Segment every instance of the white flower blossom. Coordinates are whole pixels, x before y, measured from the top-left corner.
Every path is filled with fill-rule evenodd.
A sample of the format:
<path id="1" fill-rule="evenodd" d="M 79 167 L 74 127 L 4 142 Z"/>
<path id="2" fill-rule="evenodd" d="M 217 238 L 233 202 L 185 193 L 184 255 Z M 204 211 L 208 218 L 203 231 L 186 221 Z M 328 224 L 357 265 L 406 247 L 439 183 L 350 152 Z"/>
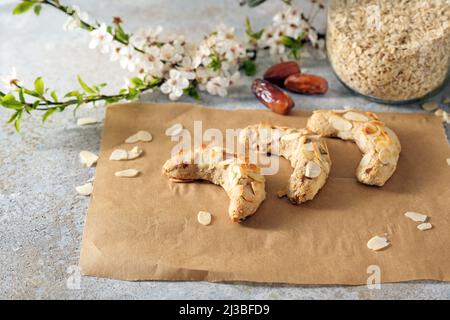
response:
<path id="1" fill-rule="evenodd" d="M 152 46 L 153 45 L 159 41 L 159 37 L 163 30 L 164 29 L 160 26 L 155 27 L 157 28 L 149 28 L 141 29 L 137 32 L 131 36 L 130 41 L 133 45 L 137 47 L 142 49 L 148 46 Z"/>
<path id="2" fill-rule="evenodd" d="M 13 66 L 11 72 L 12 73 L 1 76 L 0 79 L 4 84 L 5 87 L 10 90 L 15 89 L 17 85 L 19 85 L 22 83 L 18 80 L 17 75 L 16 68 L 14 67 Z"/>
<path id="3" fill-rule="evenodd" d="M 99 46 L 100 48 L 102 53 L 107 53 L 109 52 L 111 43 L 113 39 L 113 36 L 107 31 L 107 27 L 106 24 L 102 23 L 98 28 L 90 32 L 91 36 L 91 40 L 89 44 L 89 49 L 94 49 Z"/>
<path id="4" fill-rule="evenodd" d="M 161 48 L 161 59 L 165 61 L 174 63 L 180 61 L 182 58 L 181 51 L 181 47 L 179 46 L 174 46 L 168 43 L 165 43 Z"/>
<path id="5" fill-rule="evenodd" d="M 142 67 L 143 72 L 149 75 L 156 77 L 161 77 L 162 75 L 163 70 L 164 66 L 163 62 L 161 60 L 161 50 L 157 46 L 153 46 L 148 48 L 147 48 L 143 57 L 143 60 L 140 66 Z"/>
<path id="6" fill-rule="evenodd" d="M 73 11 L 73 13 L 66 21 L 63 26 L 64 31 L 69 31 L 74 30 L 80 27 L 81 23 L 81 21 L 88 22 L 89 18 L 88 14 L 86 12 L 82 12 L 80 8 L 80 7 L 76 6 L 76 5 L 71 7 Z"/>
<path id="7" fill-rule="evenodd" d="M 222 97 L 226 96 L 227 94 L 227 88 L 228 88 L 230 84 L 230 80 L 227 78 L 217 76 L 217 77 L 212 78 L 206 85 L 206 89 L 210 94 L 214 95 L 218 95 Z"/>
<path id="8" fill-rule="evenodd" d="M 126 46 L 124 46 L 120 48 L 119 53 L 119 62 L 121 67 L 128 70 L 129 72 L 133 72 L 136 70 L 136 66 L 140 64 L 141 60 L 132 47 Z"/>
<path id="9" fill-rule="evenodd" d="M 169 94 L 169 99 L 172 100 L 176 100 L 183 95 L 183 90 L 189 86 L 189 80 L 185 78 L 184 78 L 182 73 L 174 69 L 171 69 L 169 75 L 170 77 L 161 85 L 160 90 L 165 94 Z"/>

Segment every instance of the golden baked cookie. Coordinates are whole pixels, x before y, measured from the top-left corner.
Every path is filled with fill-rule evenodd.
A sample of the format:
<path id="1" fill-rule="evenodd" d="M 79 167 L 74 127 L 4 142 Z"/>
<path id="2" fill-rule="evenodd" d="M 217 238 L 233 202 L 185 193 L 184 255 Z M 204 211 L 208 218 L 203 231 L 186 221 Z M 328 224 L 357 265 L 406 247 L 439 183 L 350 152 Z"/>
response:
<path id="1" fill-rule="evenodd" d="M 249 149 L 258 150 L 258 152 L 271 154 L 281 156 L 289 160 L 294 170 L 289 179 L 286 190 L 280 192 L 280 196 L 286 195 L 292 203 L 297 204 L 313 199 L 325 183 L 331 168 L 331 162 L 325 140 L 319 136 L 308 131 L 308 130 L 262 124 L 248 126 L 239 133 L 239 143 L 245 143 Z"/>
<path id="2" fill-rule="evenodd" d="M 230 199 L 230 203 L 228 213 L 233 222 L 240 222 L 244 220 L 255 213 L 260 205 L 265 200 L 265 178 L 260 173 L 260 169 L 257 165 L 247 163 L 228 154 L 221 148 L 213 148 L 203 147 L 188 155 L 184 154 L 180 154 L 173 157 L 166 162 L 163 167 L 163 173 L 167 176 L 174 182 L 191 182 L 195 180 L 204 180 L 223 187 Z"/>
<path id="3" fill-rule="evenodd" d="M 396 168 L 401 150 L 401 146 L 398 138 L 395 133 L 382 122 L 378 118 L 374 113 L 368 112 L 361 112 L 349 109 L 350 110 L 321 110 L 315 111 L 309 119 L 307 125 L 309 130 L 325 137 L 336 137 L 346 140 L 354 141 L 357 145 L 363 154 L 362 159 L 357 168 L 356 173 L 357 179 L 362 183 L 369 185 L 383 186 L 388 179 L 392 176 Z"/>

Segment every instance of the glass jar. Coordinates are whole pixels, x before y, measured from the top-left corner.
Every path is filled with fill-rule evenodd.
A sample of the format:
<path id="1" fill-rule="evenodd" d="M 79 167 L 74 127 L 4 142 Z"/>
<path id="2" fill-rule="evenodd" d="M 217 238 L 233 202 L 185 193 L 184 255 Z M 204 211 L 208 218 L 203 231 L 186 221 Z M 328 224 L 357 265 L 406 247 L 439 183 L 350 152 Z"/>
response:
<path id="1" fill-rule="evenodd" d="M 328 11 L 327 52 L 333 71 L 344 85 L 355 92 L 379 102 L 393 104 L 408 103 L 422 99 L 433 94 L 443 86 L 449 74 L 450 56 L 450 1 L 444 0 L 331 0 Z"/>

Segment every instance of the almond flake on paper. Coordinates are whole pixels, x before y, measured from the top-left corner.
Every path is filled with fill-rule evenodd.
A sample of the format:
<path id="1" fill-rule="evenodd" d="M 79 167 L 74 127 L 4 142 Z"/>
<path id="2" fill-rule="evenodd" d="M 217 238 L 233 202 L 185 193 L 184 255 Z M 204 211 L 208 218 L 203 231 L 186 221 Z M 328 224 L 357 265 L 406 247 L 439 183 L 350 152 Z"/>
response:
<path id="1" fill-rule="evenodd" d="M 381 250 L 389 246 L 390 244 L 386 237 L 375 236 L 368 241 L 367 246 L 370 249 L 376 251 Z"/>
<path id="2" fill-rule="evenodd" d="M 139 141 L 144 142 L 150 142 L 153 140 L 153 136 L 147 131 L 146 131 L 140 130 L 142 131 L 138 131 L 136 134 L 132 135 L 125 140 L 125 143 L 130 143 L 128 144 L 139 142 Z"/>
<path id="3" fill-rule="evenodd" d="M 115 176 L 118 177 L 124 177 L 128 178 L 135 177 L 139 174 L 139 171 L 135 169 L 128 169 L 124 170 L 115 172 Z"/>
<path id="4" fill-rule="evenodd" d="M 132 160 L 137 158 L 141 155 L 143 151 L 139 146 L 136 146 L 131 149 L 131 150 L 127 152 L 127 158 L 128 160 Z"/>
<path id="5" fill-rule="evenodd" d="M 77 119 L 77 125 L 81 126 L 93 124 L 98 123 L 98 120 L 96 118 L 90 117 L 83 117 L 85 118 L 81 118 Z"/>
<path id="6" fill-rule="evenodd" d="M 425 222 L 428 218 L 428 216 L 417 212 L 409 211 L 404 214 L 407 218 L 408 218 L 416 222 Z"/>
<path id="7" fill-rule="evenodd" d="M 180 135 L 183 130 L 183 125 L 179 123 L 177 123 L 166 129 L 165 134 L 168 136 L 174 137 Z"/>
<path id="8" fill-rule="evenodd" d="M 433 227 L 431 223 L 421 223 L 423 224 L 419 224 L 417 227 L 419 230 L 424 231 L 432 229 Z"/>
<path id="9" fill-rule="evenodd" d="M 86 184 L 79 186 L 78 186 L 75 188 L 76 190 L 80 195 L 87 196 L 91 195 L 92 191 L 93 191 L 93 187 L 92 183 L 86 183 Z"/>
<path id="10" fill-rule="evenodd" d="M 199 211 L 197 217 L 198 222 L 203 225 L 209 225 L 211 223 L 212 217 L 211 213 L 204 211 Z"/>
<path id="11" fill-rule="evenodd" d="M 109 160 L 113 161 L 117 161 L 126 160 L 128 159 L 128 154 L 126 150 L 120 149 L 115 149 L 111 154 L 109 158 Z"/>
<path id="12" fill-rule="evenodd" d="M 89 151 L 84 150 L 79 153 L 80 161 L 83 164 L 87 167 L 91 167 L 95 164 L 97 163 L 99 157 L 95 154 Z"/>

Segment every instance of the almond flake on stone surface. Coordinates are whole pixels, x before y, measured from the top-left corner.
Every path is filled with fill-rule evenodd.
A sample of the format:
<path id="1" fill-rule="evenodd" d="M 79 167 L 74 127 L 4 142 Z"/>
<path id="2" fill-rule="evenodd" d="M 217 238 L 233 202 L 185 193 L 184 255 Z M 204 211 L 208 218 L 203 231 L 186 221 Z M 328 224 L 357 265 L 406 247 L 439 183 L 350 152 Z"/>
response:
<path id="1" fill-rule="evenodd" d="M 143 151 L 139 146 L 136 146 L 131 149 L 131 150 L 127 152 L 127 158 L 128 160 L 132 160 L 137 158 L 141 155 Z"/>
<path id="2" fill-rule="evenodd" d="M 416 222 L 425 222 L 427 220 L 428 216 L 420 213 L 416 212 L 409 211 L 404 214 L 406 217 Z"/>
<path id="3" fill-rule="evenodd" d="M 180 135 L 183 129 L 183 125 L 179 123 L 177 123 L 166 129 L 165 134 L 168 136 L 174 137 Z"/>
<path id="4" fill-rule="evenodd" d="M 139 131 L 135 134 L 129 137 L 125 140 L 125 143 L 135 143 L 140 141 L 144 142 L 148 142 L 152 141 L 153 137 L 152 136 L 149 132 L 141 130 L 142 131 Z"/>
<path id="5" fill-rule="evenodd" d="M 442 109 L 437 109 L 434 113 L 436 116 L 440 117 L 444 116 L 443 115 L 444 110 Z"/>
<path id="6" fill-rule="evenodd" d="M 305 169 L 305 176 L 309 178 L 315 178 L 319 176 L 321 172 L 321 167 L 316 163 L 312 161 L 309 161 L 306 166 Z"/>
<path id="7" fill-rule="evenodd" d="M 334 128 L 340 131 L 349 131 L 352 127 L 352 123 L 340 117 L 336 116 L 333 116 L 329 118 L 329 121 Z"/>
<path id="8" fill-rule="evenodd" d="M 81 126 L 93 124 L 98 123 L 98 120 L 96 118 L 90 117 L 83 117 L 85 118 L 81 118 L 77 119 L 77 125 Z"/>
<path id="9" fill-rule="evenodd" d="M 421 223 L 423 224 L 419 224 L 417 227 L 419 230 L 424 231 L 432 229 L 433 227 L 431 223 Z"/>
<path id="10" fill-rule="evenodd" d="M 198 222 L 203 225 L 205 225 L 205 226 L 210 224 L 212 219 L 211 213 L 204 211 L 199 211 L 197 217 Z"/>
<path id="11" fill-rule="evenodd" d="M 367 247 L 372 250 L 377 251 L 385 248 L 389 246 L 390 245 L 389 241 L 384 237 L 376 236 L 372 238 L 367 242 Z"/>
<path id="12" fill-rule="evenodd" d="M 135 169 L 128 169 L 124 170 L 115 172 L 115 176 L 118 177 L 136 177 L 139 173 L 139 171 Z"/>
<path id="13" fill-rule="evenodd" d="M 122 149 L 115 149 L 111 154 L 109 158 L 109 160 L 116 161 L 127 160 L 128 158 L 128 154 L 126 150 Z"/>
<path id="14" fill-rule="evenodd" d="M 430 101 L 423 104 L 422 105 L 423 110 L 430 112 L 434 111 L 439 108 L 439 104 L 436 102 L 434 101 Z"/>
<path id="15" fill-rule="evenodd" d="M 364 122 L 368 121 L 370 119 L 364 115 L 361 114 L 356 112 L 349 111 L 343 115 L 344 118 L 351 121 Z"/>
<path id="16" fill-rule="evenodd" d="M 87 167 L 90 167 L 94 165 L 98 160 L 98 156 L 93 153 L 89 151 L 84 150 L 79 153 L 80 161 L 83 164 Z"/>
<path id="17" fill-rule="evenodd" d="M 93 187 L 92 183 L 86 183 L 86 184 L 79 186 L 76 187 L 76 191 L 81 195 L 85 196 L 89 196 L 92 192 L 93 191 Z"/>

